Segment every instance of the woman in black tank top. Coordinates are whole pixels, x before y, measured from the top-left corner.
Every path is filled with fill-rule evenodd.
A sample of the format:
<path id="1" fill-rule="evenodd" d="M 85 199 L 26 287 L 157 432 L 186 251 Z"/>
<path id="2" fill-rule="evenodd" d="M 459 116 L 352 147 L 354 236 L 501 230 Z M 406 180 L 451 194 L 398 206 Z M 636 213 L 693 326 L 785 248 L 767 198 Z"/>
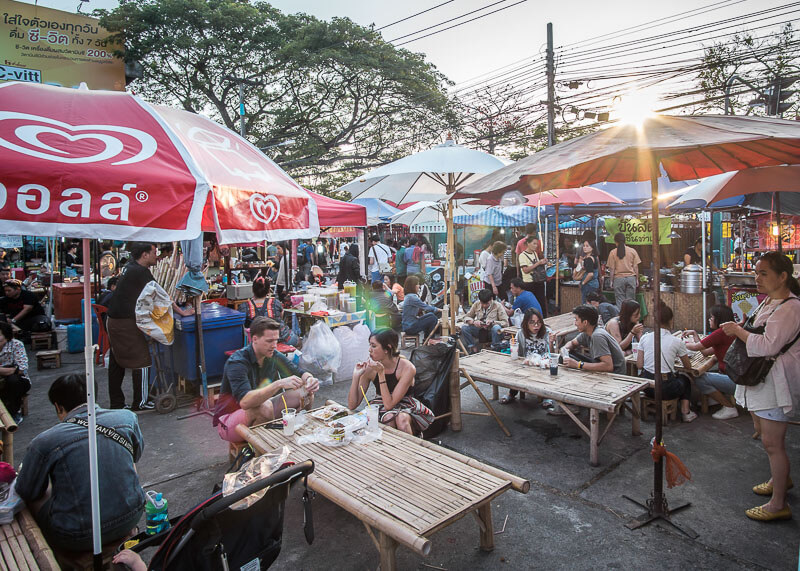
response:
<path id="1" fill-rule="evenodd" d="M 377 396 L 370 399 L 370 403 L 379 407 L 379 416 L 380 422 L 411 434 L 423 432 L 433 421 L 434 415 L 426 406 L 413 397 L 413 387 L 416 370 L 413 364 L 401 356 L 398 350 L 399 342 L 399 335 L 391 329 L 384 329 L 374 332 L 370 337 L 370 361 L 357 363 L 348 397 L 348 408 L 354 410 L 363 399 L 362 392 L 367 390 L 370 384 L 374 385 Z"/>

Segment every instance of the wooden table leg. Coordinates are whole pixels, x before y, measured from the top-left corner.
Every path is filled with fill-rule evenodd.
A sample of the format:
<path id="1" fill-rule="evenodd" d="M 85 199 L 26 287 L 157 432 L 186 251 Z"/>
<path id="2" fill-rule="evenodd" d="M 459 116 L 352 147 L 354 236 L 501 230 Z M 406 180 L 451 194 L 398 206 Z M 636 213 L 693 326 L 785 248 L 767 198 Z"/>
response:
<path id="1" fill-rule="evenodd" d="M 507 437 L 511 437 L 511 434 L 493 408 L 489 400 L 485 397 L 480 389 L 470 375 L 465 370 L 461 370 L 462 373 L 482 401 L 486 408 L 498 424 Z"/>
<path id="2" fill-rule="evenodd" d="M 499 398 L 499 387 L 496 385 L 492 385 L 492 400 L 497 401 Z"/>
<path id="3" fill-rule="evenodd" d="M 599 453 L 598 449 L 599 445 L 599 413 L 597 409 L 592 408 L 590 411 L 590 464 L 593 466 L 599 466 Z"/>
<path id="4" fill-rule="evenodd" d="M 459 351 L 456 349 L 451 367 L 450 378 L 450 389 L 449 387 L 451 411 L 450 427 L 454 432 L 458 432 L 462 430 L 462 422 L 461 401 L 460 397 L 461 393 L 460 378 Z"/>
<path id="5" fill-rule="evenodd" d="M 634 436 L 638 436 L 642 434 L 640 427 L 640 422 L 641 400 L 640 394 L 638 393 L 631 395 L 632 411 L 631 415 L 632 417 L 632 433 Z"/>
<path id="6" fill-rule="evenodd" d="M 487 502 L 479 507 L 477 511 L 479 519 L 483 525 L 480 528 L 480 547 L 481 551 L 489 552 L 494 550 L 494 537 L 493 524 L 491 510 L 491 502 Z"/>
<path id="7" fill-rule="evenodd" d="M 379 532 L 379 537 L 380 571 L 397 571 L 396 558 L 397 542 L 389 536 L 382 532 Z"/>

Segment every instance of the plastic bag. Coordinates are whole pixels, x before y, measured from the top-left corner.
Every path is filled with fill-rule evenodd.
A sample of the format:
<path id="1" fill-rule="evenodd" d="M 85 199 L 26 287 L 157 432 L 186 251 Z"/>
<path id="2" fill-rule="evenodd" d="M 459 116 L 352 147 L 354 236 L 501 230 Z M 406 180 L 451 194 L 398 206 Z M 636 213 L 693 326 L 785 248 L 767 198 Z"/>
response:
<path id="1" fill-rule="evenodd" d="M 341 358 L 340 365 L 335 372 L 334 377 L 334 381 L 348 381 L 352 379 L 353 370 L 356 363 L 355 358 L 355 353 L 350 349 L 356 344 L 356 338 L 354 332 L 348 327 L 338 327 L 333 331 L 341 350 Z"/>
<path id="2" fill-rule="evenodd" d="M 137 300 L 135 312 L 137 326 L 147 336 L 164 345 L 172 345 L 174 338 L 174 322 L 172 310 L 172 300 L 163 288 L 155 281 L 151 281 L 145 285 Z"/>
<path id="3" fill-rule="evenodd" d="M 284 445 L 280 450 L 259 456 L 245 463 L 239 471 L 226 474 L 223 480 L 222 491 L 223 497 L 228 496 L 242 488 L 270 475 L 280 468 L 286 461 L 290 452 L 289 447 Z M 269 488 L 265 488 L 233 504 L 230 509 L 237 510 L 246 509 L 264 496 Z"/>
<path id="4" fill-rule="evenodd" d="M 521 327 L 524 315 L 518 307 L 514 312 L 510 319 L 511 324 L 518 328 Z"/>
<path id="5" fill-rule="evenodd" d="M 318 322 L 312 326 L 306 339 L 303 344 L 303 352 L 298 365 L 322 381 L 331 378 L 332 374 L 340 367 L 342 352 L 338 342 L 331 329 L 328 325 L 322 322 Z"/>
<path id="6" fill-rule="evenodd" d="M 13 521 L 15 514 L 22 510 L 25 505 L 23 501 L 17 494 L 15 488 L 15 481 L 10 484 L 4 483 L 0 484 L 0 525 L 10 524 Z"/>

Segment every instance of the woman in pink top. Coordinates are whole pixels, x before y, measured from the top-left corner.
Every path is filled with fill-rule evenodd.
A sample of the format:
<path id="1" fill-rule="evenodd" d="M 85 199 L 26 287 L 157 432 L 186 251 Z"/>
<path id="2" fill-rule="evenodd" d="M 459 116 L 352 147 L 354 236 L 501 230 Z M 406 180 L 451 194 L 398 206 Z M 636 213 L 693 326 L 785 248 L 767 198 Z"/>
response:
<path id="1" fill-rule="evenodd" d="M 759 293 L 765 293 L 768 297 L 759 309 L 753 324 L 755 327 L 766 326 L 763 334 L 750 333 L 733 321 L 722 324 L 724 332 L 745 342 L 749 357 L 772 357 L 779 354 L 784 346 L 795 340 L 786 352 L 777 357 L 764 382 L 754 386 L 736 386 L 736 401 L 759 417 L 763 444 L 769 459 L 771 477 L 769 481 L 754 486 L 753 491 L 757 494 L 772 497 L 766 504 L 747 510 L 746 515 L 753 520 L 766 521 L 791 518 L 791 511 L 786 502 L 786 491 L 793 486 L 789 473 L 789 461 L 785 448 L 785 438 L 790 414 L 795 415 L 800 401 L 800 380 L 796 374 L 800 369 L 800 344 L 797 340 L 800 328 L 800 285 L 792 275 L 794 266 L 786 256 L 778 252 L 769 252 L 762 256 L 756 266 L 756 283 Z"/>

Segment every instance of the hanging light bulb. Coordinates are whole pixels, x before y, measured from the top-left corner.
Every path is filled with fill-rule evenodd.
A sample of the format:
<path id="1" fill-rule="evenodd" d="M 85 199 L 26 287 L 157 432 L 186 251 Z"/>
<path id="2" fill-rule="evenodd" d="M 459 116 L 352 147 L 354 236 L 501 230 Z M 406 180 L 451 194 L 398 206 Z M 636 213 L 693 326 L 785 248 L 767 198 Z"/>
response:
<path id="1" fill-rule="evenodd" d="M 513 190 L 503 194 L 499 205 L 504 207 L 511 206 L 515 206 L 527 204 L 527 200 L 523 194 L 517 190 Z"/>
<path id="2" fill-rule="evenodd" d="M 681 237 L 673 228 L 670 233 L 667 237 L 669 239 L 680 239 Z"/>

